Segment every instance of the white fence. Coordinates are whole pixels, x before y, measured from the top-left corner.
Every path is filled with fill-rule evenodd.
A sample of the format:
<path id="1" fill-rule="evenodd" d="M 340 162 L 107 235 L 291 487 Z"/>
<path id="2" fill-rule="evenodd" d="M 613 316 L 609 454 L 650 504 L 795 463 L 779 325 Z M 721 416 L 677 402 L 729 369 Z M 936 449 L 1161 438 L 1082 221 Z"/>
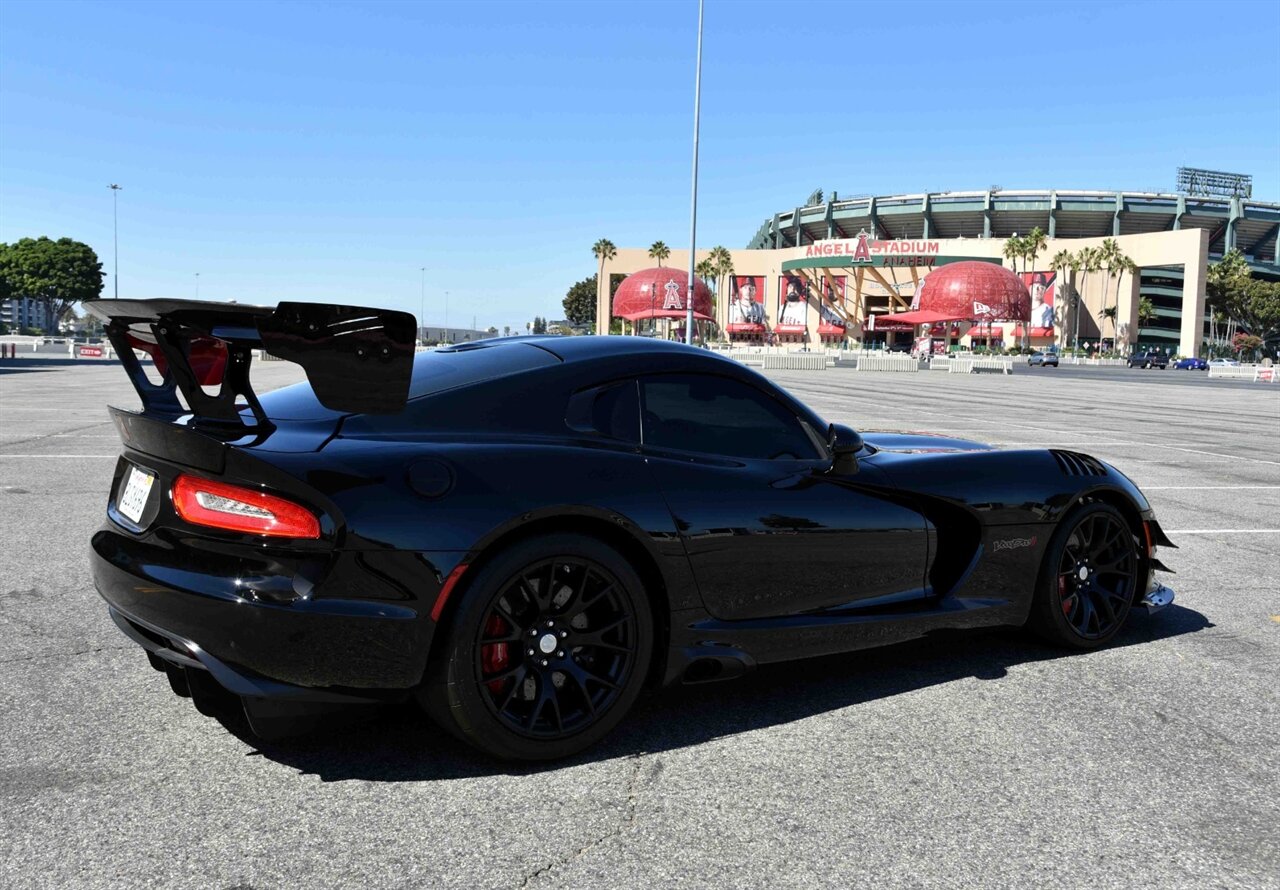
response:
<path id="1" fill-rule="evenodd" d="M 1062 355 L 1059 359 L 1060 363 L 1064 365 L 1068 364 L 1090 366 L 1127 366 L 1127 360 L 1122 358 L 1089 358 L 1081 356 Z"/>
<path id="2" fill-rule="evenodd" d="M 1013 374 L 1013 358 L 986 356 L 956 356 L 949 359 L 947 369 L 949 373 L 988 373 Z"/>
<path id="3" fill-rule="evenodd" d="M 911 355 L 900 353 L 863 353 L 857 355 L 857 370 L 866 371 L 918 372 L 920 368 L 920 360 Z"/>
<path id="4" fill-rule="evenodd" d="M 782 355 L 765 355 L 761 357 L 762 368 L 767 369 L 814 370 L 825 370 L 828 366 L 828 357 L 822 353 L 794 353 Z"/>
<path id="5" fill-rule="evenodd" d="M 1229 379 L 1242 379 L 1268 383 L 1280 382 L 1280 367 L 1270 367 L 1253 364 L 1235 365 L 1215 365 L 1211 364 L 1208 373 L 1208 378 Z"/>

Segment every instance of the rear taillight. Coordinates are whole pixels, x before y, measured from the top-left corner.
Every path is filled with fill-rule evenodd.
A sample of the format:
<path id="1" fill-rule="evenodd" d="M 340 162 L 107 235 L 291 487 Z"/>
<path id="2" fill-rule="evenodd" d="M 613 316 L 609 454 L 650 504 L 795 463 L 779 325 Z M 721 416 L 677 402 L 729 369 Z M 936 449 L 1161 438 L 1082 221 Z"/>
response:
<path id="1" fill-rule="evenodd" d="M 172 488 L 174 508 L 181 519 L 192 524 L 234 531 L 277 537 L 316 539 L 321 536 L 318 518 L 307 509 L 288 500 L 243 487 L 187 475 L 179 475 Z"/>

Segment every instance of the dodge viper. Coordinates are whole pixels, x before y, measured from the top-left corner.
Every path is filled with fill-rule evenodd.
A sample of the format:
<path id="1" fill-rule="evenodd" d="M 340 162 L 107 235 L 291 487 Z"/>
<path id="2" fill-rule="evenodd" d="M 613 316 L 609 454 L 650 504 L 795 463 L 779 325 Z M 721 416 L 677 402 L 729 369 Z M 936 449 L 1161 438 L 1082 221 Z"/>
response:
<path id="1" fill-rule="evenodd" d="M 301 303 L 264 307 L 171 300 L 91 302 L 142 402 L 141 410 L 110 409 L 123 443 L 101 528 L 91 538 L 92 575 L 111 617 L 176 691 L 210 714 L 231 701 L 262 738 L 288 734 L 320 710 L 415 698 L 443 729 L 499 758 L 560 758 L 592 745 L 619 724 L 646 686 L 726 680 L 763 664 L 878 646 L 960 628 L 1023 626 L 1061 648 L 1088 650 L 1108 643 L 1135 608 L 1158 609 L 1172 601 L 1156 548 L 1171 546 L 1146 498 L 1126 476 L 1098 458 L 1064 449 L 1008 450 L 932 435 L 866 434 L 825 421 L 785 390 L 744 365 L 709 351 L 635 337 L 516 337 L 415 352 L 415 321 L 409 313 Z M 257 396 L 248 370 L 254 358 L 295 362 L 307 381 Z"/>

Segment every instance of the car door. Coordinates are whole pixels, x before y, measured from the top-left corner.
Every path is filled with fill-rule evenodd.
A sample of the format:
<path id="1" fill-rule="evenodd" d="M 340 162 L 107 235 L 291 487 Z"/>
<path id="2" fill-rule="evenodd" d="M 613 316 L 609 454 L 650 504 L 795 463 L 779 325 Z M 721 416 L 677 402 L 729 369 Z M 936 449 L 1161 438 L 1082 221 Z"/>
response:
<path id="1" fill-rule="evenodd" d="M 679 529 L 706 607 L 717 618 L 737 620 L 768 617 L 923 596 L 928 555 L 928 525 L 884 476 L 867 464 L 857 475 L 835 476 L 827 472 L 832 462 L 818 432 L 776 397 L 739 379 L 705 374 L 660 374 L 641 377 L 642 448 Z"/>

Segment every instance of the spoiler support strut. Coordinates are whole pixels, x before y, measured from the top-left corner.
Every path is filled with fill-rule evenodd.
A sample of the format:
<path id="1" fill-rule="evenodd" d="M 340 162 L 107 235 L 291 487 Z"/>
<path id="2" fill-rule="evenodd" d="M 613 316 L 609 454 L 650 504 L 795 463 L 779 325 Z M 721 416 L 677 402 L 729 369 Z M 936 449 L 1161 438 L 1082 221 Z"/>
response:
<path id="1" fill-rule="evenodd" d="M 148 413 L 174 419 L 188 413 L 202 421 L 237 427 L 247 426 L 238 400 L 242 398 L 260 428 L 271 424 L 252 388 L 249 375 L 254 347 L 302 366 L 320 404 L 343 413 L 389 414 L 401 411 L 407 399 L 413 366 L 416 320 L 407 312 L 338 305 L 283 302 L 274 308 L 187 300 L 95 300 L 84 303 L 86 310 L 106 323 L 106 331 Z M 226 361 L 216 395 L 208 395 L 193 364 L 193 343 L 209 339 L 226 347 Z M 149 351 L 164 375 L 161 384 L 151 383 L 133 350 Z"/>

